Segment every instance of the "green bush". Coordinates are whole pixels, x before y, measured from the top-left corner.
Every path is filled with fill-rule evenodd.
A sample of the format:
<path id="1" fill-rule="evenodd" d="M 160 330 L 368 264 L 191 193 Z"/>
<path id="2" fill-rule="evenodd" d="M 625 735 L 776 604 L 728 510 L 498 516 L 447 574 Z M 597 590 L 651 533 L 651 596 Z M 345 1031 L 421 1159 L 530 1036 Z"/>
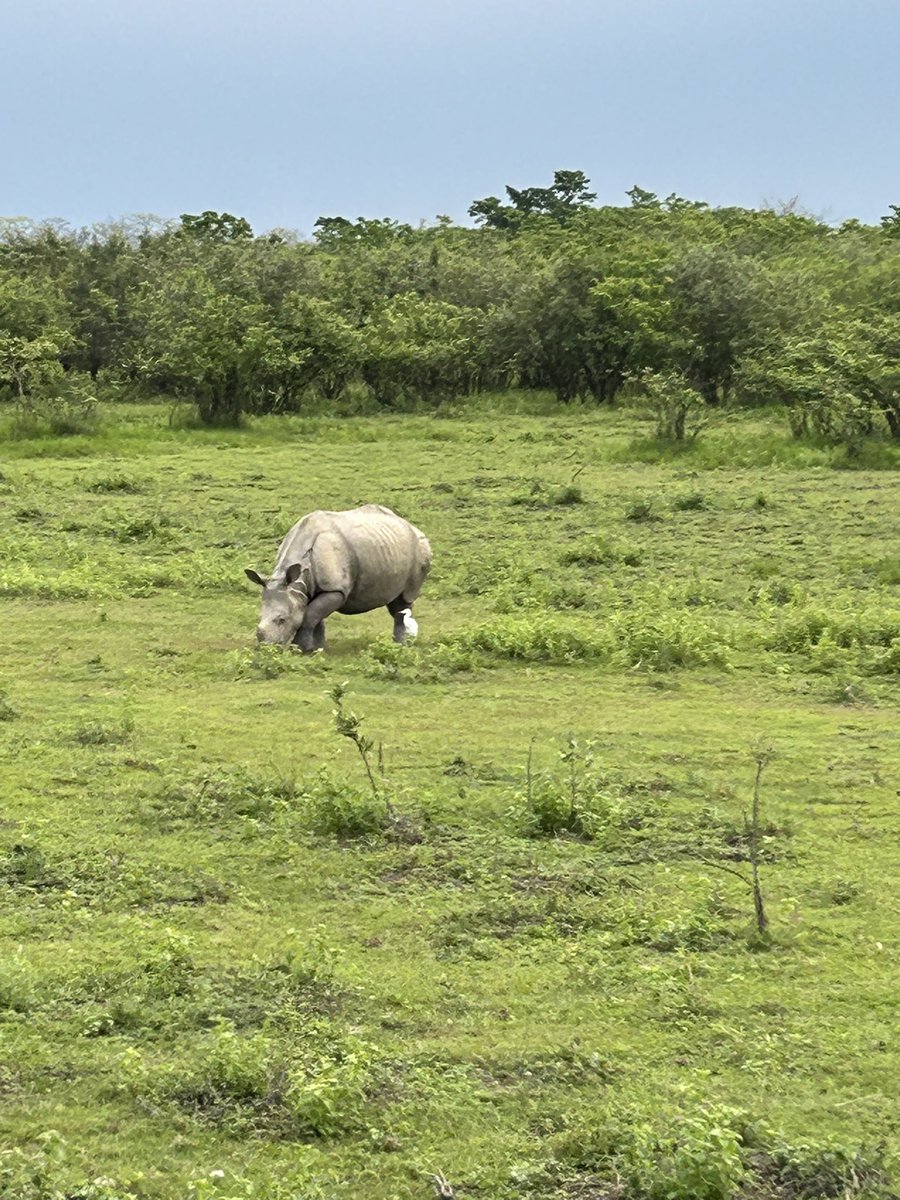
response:
<path id="1" fill-rule="evenodd" d="M 812 670 L 826 672 L 857 669 L 865 674 L 900 674 L 900 612 L 882 609 L 834 612 L 819 608 L 791 606 L 785 610 L 777 626 L 765 639 L 766 648 L 806 656 Z"/>
<path id="2" fill-rule="evenodd" d="M 132 717 L 126 716 L 117 721 L 107 722 L 95 720 L 86 720 L 77 725 L 71 733 L 71 740 L 82 746 L 94 746 L 119 745 L 128 741 L 134 733 L 135 725 Z"/>
<path id="3" fill-rule="evenodd" d="M 172 1102 L 201 1122 L 295 1138 L 326 1138 L 359 1131 L 364 1124 L 368 1095 L 375 1082 L 375 1048 L 357 1036 L 346 1034 L 329 1022 L 303 1021 L 282 1034 L 270 1028 L 247 1034 L 238 1032 L 229 1022 L 221 1020 L 191 1053 L 171 1062 L 150 1062 L 137 1048 L 126 1052 L 121 1063 L 131 1089 L 143 1102 Z"/>
<path id="4" fill-rule="evenodd" d="M 742 1153 L 739 1115 L 732 1110 L 710 1106 L 688 1114 L 682 1113 L 666 1127 L 640 1113 L 626 1112 L 610 1118 L 608 1126 L 578 1131 L 563 1138 L 557 1152 L 561 1160 L 579 1168 L 598 1172 L 601 1178 L 622 1180 L 625 1195 L 640 1200 L 734 1200 L 747 1173 Z"/>
<path id="5" fill-rule="evenodd" d="M 258 778 L 239 767 L 212 766 L 205 769 L 186 780 L 168 779 L 151 799 L 154 815 L 165 823 L 169 820 L 210 823 L 239 818 L 269 819 L 279 812 L 295 809 L 301 792 L 292 778 Z"/>
<path id="6" fill-rule="evenodd" d="M 675 497 L 672 502 L 673 509 L 677 511 L 698 511 L 706 509 L 708 505 L 707 497 L 703 493 L 695 491 L 681 494 Z"/>
<path id="7" fill-rule="evenodd" d="M 322 770 L 311 785 L 303 790 L 299 799 L 300 810 L 311 831 L 316 835 L 346 839 L 361 839 L 382 835 L 390 824 L 390 814 L 384 802 L 376 798 L 370 789 L 358 788 L 336 780 Z"/>
<path id="8" fill-rule="evenodd" d="M 642 558 L 642 552 L 638 549 L 612 543 L 603 538 L 594 541 L 588 542 L 573 546 L 564 551 L 560 558 L 561 565 L 575 565 L 584 567 L 597 566 L 612 566 L 620 563 L 627 566 L 638 566 Z"/>
<path id="9" fill-rule="evenodd" d="M 587 632 L 560 623 L 549 617 L 534 619 L 511 617 L 498 618 L 467 631 L 447 637 L 442 644 L 464 651 L 476 650 L 503 659 L 560 663 L 591 660 L 603 661 L 609 658 L 613 650 L 612 640 L 605 633 Z"/>
<path id="10" fill-rule="evenodd" d="M 61 436 L 94 433 L 99 425 L 98 402 L 90 378 L 73 373 L 66 375 L 60 371 L 59 375 L 31 391 L 17 397 L 14 431 L 19 437 Z"/>
<path id="11" fill-rule="evenodd" d="M 722 630 L 691 612 L 671 610 L 633 609 L 612 614 L 609 625 L 627 662 L 635 666 L 639 665 L 649 670 L 664 672 L 674 669 L 707 666 L 730 667 L 729 641 Z"/>
<path id="12" fill-rule="evenodd" d="M 647 1113 L 633 1109 L 607 1109 L 604 1119 L 570 1129 L 554 1141 L 555 1158 L 545 1179 L 562 1184 L 562 1195 L 613 1195 L 642 1200 L 739 1200 L 752 1197 L 792 1200 L 890 1200 L 895 1195 L 881 1148 L 843 1145 L 834 1141 L 792 1144 L 735 1109 L 708 1103 L 688 1111 Z M 581 1181 L 595 1189 L 588 1193 Z"/>
<path id="13" fill-rule="evenodd" d="M 364 653 L 364 670 L 366 675 L 372 678 L 423 683 L 439 682 L 453 675 L 476 670 L 483 665 L 483 659 L 476 650 L 445 643 L 437 643 L 426 646 L 395 643 L 391 638 L 381 637 L 371 644 Z"/>

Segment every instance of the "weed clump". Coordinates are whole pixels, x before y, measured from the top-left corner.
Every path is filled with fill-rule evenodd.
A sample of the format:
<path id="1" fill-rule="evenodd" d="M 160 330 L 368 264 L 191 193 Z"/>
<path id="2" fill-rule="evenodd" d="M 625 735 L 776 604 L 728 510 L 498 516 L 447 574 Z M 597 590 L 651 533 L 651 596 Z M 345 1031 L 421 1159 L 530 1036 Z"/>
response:
<path id="1" fill-rule="evenodd" d="M 329 670 L 329 663 L 326 655 L 319 653 L 303 656 L 297 648 L 266 644 L 262 644 L 233 652 L 230 658 L 230 671 L 234 678 L 241 680 L 263 679 L 270 680 L 294 674 L 325 673 Z"/>
<path id="2" fill-rule="evenodd" d="M 615 544 L 601 538 L 595 541 L 573 546 L 563 552 L 560 558 L 561 565 L 575 565 L 583 567 L 600 566 L 613 566 L 621 563 L 626 566 L 638 566 L 643 558 L 640 550 Z"/>
<path id="3" fill-rule="evenodd" d="M 17 717 L 18 713 L 9 698 L 8 694 L 5 689 L 0 689 L 0 722 L 8 722 L 13 720 Z"/>
<path id="4" fill-rule="evenodd" d="M 465 632 L 450 636 L 442 641 L 444 645 L 453 646 L 462 651 L 477 651 L 503 659 L 565 663 L 581 661 L 604 661 L 610 657 L 614 648 L 612 640 L 605 632 L 585 632 L 547 617 L 531 619 L 502 616 Z"/>
<path id="5" fill-rule="evenodd" d="M 347 819 L 369 825 L 378 813 L 379 827 L 389 837 L 400 842 L 417 843 L 424 839 L 419 826 L 407 813 L 399 810 L 394 801 L 392 791 L 386 782 L 382 743 L 377 744 L 377 778 L 371 755 L 376 743 L 362 732 L 362 718 L 345 706 L 346 684 L 336 684 L 329 693 L 334 706 L 332 713 L 336 733 L 350 741 L 355 747 L 363 765 L 370 791 L 371 801 L 361 802 L 358 795 L 353 799 L 335 805 L 333 795 L 327 793 L 325 807 L 320 806 L 320 812 L 330 813 L 332 822 Z"/>
<path id="6" fill-rule="evenodd" d="M 0 881 L 11 887 L 19 887 L 30 890 L 37 891 L 64 887 L 65 883 L 56 872 L 51 871 L 45 855 L 39 846 L 29 843 L 15 843 L 8 848 L 4 857 L 0 861 Z"/>
<path id="7" fill-rule="evenodd" d="M 559 770 L 534 773 L 533 768 L 533 745 L 529 748 L 524 792 L 517 796 L 511 814 L 520 834 L 532 838 L 570 836 L 589 841 L 595 839 L 620 815 L 594 768 L 594 742 L 580 743 L 570 734 L 563 749 L 559 751 Z"/>
<path id="8" fill-rule="evenodd" d="M 321 1139 L 358 1132 L 365 1127 L 368 1101 L 376 1082 L 377 1055 L 373 1045 L 325 1020 L 298 1022 L 283 1033 L 269 1026 L 253 1033 L 241 1033 L 229 1022 L 221 1019 L 192 1052 L 175 1061 L 153 1062 L 135 1047 L 126 1052 L 121 1063 L 131 1091 L 144 1103 L 172 1103 L 199 1122 L 238 1131 L 250 1131 L 294 1139 Z"/>
<path id="9" fill-rule="evenodd" d="M 741 1197 L 770 1197 L 774 1200 L 888 1200 L 893 1193 L 881 1148 L 851 1147 L 831 1141 L 793 1145 L 738 1110 L 708 1103 L 689 1112 L 651 1114 L 635 1110 L 608 1109 L 605 1120 L 569 1130 L 555 1139 L 553 1159 L 544 1173 L 543 1182 L 562 1187 L 560 1194 L 637 1197 L 643 1200 L 737 1200 Z"/>
<path id="10" fill-rule="evenodd" d="M 476 651 L 444 643 L 437 643 L 427 647 L 416 645 L 399 645 L 389 638 L 379 638 L 368 646 L 364 654 L 364 673 L 371 678 L 419 683 L 440 682 L 454 675 L 475 671 L 484 665 L 483 659 Z"/>
<path id="11" fill-rule="evenodd" d="M 777 627 L 769 634 L 764 643 L 767 649 L 805 655 L 812 671 L 821 673 L 844 672 L 871 675 L 900 675 L 900 612 L 883 609 L 833 612 L 818 608 L 793 606 L 787 607 Z"/>
<path id="12" fill-rule="evenodd" d="M 164 824 L 186 822 L 208 824 L 240 818 L 271 819 L 277 812 L 294 809 L 300 795 L 300 789 L 292 778 L 258 778 L 239 768 L 209 767 L 184 782 L 170 781 L 152 798 L 151 807 L 154 817 Z"/>
<path id="13" fill-rule="evenodd" d="M 384 834 L 389 824 L 387 811 L 383 802 L 372 795 L 371 791 L 357 788 L 336 780 L 323 770 L 311 786 L 303 791 L 301 798 L 302 812 L 310 831 L 317 836 L 351 840 L 377 837 Z"/>
<path id="14" fill-rule="evenodd" d="M 704 493 L 694 491 L 682 494 L 675 497 L 672 502 L 673 509 L 677 511 L 700 511 L 708 508 L 708 500 Z"/>
<path id="15" fill-rule="evenodd" d="M 143 486 L 139 481 L 120 473 L 100 477 L 87 485 L 86 491 L 97 494 L 138 494 L 143 490 Z"/>
<path id="16" fill-rule="evenodd" d="M 518 493 L 512 497 L 510 503 L 515 506 L 521 506 L 535 508 L 567 507 L 584 503 L 584 498 L 582 490 L 577 484 L 571 484 L 556 488 L 550 488 L 542 480 L 535 480 L 527 492 Z"/>
<path id="17" fill-rule="evenodd" d="M 632 610 L 614 613 L 610 620 L 610 626 L 623 656 L 630 665 L 657 672 L 664 672 L 679 668 L 714 666 L 726 668 L 730 666 L 730 647 L 725 633 L 713 624 L 698 617 L 695 613 L 676 610 Z"/>
<path id="18" fill-rule="evenodd" d="M 126 716 L 117 721 L 109 722 L 94 720 L 85 720 L 75 727 L 71 734 L 71 740 L 82 746 L 109 746 L 120 745 L 128 741 L 134 732 L 135 727 L 133 718 Z"/>
<path id="19" fill-rule="evenodd" d="M 625 510 L 625 519 L 635 523 L 648 523 L 659 519 L 654 509 L 654 505 L 652 500 L 640 499 L 632 502 Z"/>

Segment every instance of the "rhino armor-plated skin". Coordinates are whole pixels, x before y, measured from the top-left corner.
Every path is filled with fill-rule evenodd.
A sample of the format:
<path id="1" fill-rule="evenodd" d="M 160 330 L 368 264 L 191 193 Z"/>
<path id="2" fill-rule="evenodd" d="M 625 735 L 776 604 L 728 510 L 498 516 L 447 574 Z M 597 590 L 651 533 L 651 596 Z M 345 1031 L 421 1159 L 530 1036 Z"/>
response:
<path id="1" fill-rule="evenodd" d="M 262 606 L 257 634 L 258 641 L 286 644 L 296 640 L 305 651 L 324 647 L 324 619 L 333 612 L 356 614 L 386 606 L 394 619 L 394 639 L 399 642 L 418 629 L 411 615 L 412 605 L 419 595 L 431 565 L 431 550 L 426 536 L 413 525 L 385 506 L 370 504 L 342 512 L 316 511 L 299 520 L 281 542 L 272 576 L 265 580 L 251 570 L 245 574 L 263 587 Z"/>

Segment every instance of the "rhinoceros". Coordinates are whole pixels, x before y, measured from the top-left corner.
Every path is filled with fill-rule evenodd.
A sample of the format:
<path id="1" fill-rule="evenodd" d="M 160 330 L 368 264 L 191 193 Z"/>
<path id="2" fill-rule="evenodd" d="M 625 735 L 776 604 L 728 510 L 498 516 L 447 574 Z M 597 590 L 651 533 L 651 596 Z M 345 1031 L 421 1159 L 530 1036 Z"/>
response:
<path id="1" fill-rule="evenodd" d="M 315 511 L 302 518 L 287 533 L 280 546 L 272 575 L 266 579 L 250 568 L 245 571 L 248 578 L 263 589 L 261 612 L 256 634 L 258 642 L 281 644 L 297 643 L 305 654 L 325 647 L 325 619 L 335 611 L 354 615 L 385 606 L 393 618 L 393 639 L 400 644 L 419 630 L 411 611 L 431 567 L 431 548 L 423 532 L 388 508 L 374 503 L 343 511 Z"/>

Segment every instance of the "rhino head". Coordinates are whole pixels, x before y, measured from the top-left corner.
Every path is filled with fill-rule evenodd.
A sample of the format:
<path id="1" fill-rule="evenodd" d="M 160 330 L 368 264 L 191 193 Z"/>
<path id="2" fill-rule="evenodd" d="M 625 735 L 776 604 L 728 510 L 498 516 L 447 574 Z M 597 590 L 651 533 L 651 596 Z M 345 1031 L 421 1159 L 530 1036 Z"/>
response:
<path id="1" fill-rule="evenodd" d="M 256 632 L 257 641 L 261 643 L 288 645 L 293 641 L 298 632 L 304 616 L 309 597 L 306 579 L 306 563 L 293 563 L 282 573 L 265 578 L 252 569 L 244 570 L 247 577 L 262 588 L 262 603 L 259 621 Z"/>

